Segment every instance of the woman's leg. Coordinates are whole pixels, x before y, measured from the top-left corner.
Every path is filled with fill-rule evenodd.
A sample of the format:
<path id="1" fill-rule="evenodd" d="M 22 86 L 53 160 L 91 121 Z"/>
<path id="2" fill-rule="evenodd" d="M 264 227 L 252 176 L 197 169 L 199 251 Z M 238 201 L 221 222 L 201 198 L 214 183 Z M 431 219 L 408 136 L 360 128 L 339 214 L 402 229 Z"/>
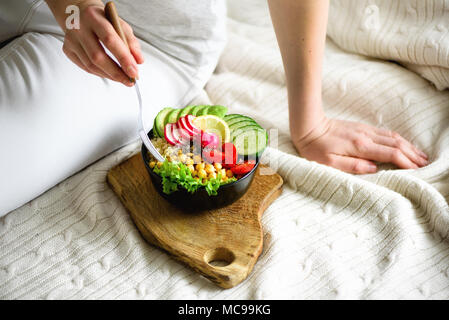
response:
<path id="1" fill-rule="evenodd" d="M 62 37 L 54 34 L 29 32 L 13 41 L 0 50 L 0 216 L 22 205 L 89 164 L 132 140 L 137 139 L 138 105 L 135 90 L 113 82 L 104 80 L 84 72 L 67 59 L 62 52 Z M 139 69 L 140 78 L 139 83 L 142 92 L 146 122 L 151 125 L 155 113 L 161 108 L 167 106 L 184 106 L 205 83 L 210 74 L 204 73 L 198 75 L 195 69 L 160 51 L 147 43 L 141 42 L 146 61 Z M 213 64 L 207 68 L 212 73 Z"/>

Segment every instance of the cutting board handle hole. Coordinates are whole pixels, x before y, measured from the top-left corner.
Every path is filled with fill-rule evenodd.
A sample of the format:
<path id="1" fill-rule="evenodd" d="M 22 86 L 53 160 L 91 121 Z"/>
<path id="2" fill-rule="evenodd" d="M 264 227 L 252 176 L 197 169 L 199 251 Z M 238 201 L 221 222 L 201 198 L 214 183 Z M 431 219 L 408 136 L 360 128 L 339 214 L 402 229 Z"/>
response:
<path id="1" fill-rule="evenodd" d="M 216 267 L 225 267 L 229 265 L 235 260 L 235 256 L 233 252 L 228 249 L 223 247 L 218 247 L 220 248 L 211 249 L 207 251 L 204 255 L 204 258 L 205 262 L 211 266 Z"/>

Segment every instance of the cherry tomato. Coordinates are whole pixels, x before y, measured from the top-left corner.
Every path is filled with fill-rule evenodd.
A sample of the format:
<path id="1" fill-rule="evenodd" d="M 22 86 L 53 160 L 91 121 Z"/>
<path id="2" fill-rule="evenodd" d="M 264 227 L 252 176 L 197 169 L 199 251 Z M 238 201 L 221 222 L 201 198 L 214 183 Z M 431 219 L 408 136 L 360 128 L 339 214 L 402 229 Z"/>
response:
<path id="1" fill-rule="evenodd" d="M 236 165 L 237 159 L 237 152 L 235 147 L 233 143 L 227 142 L 229 143 L 224 143 L 222 146 L 223 159 L 222 160 L 222 166 L 225 168 L 231 168 Z"/>
<path id="2" fill-rule="evenodd" d="M 246 163 L 236 165 L 230 169 L 235 175 L 243 175 L 249 172 L 254 168 L 255 164 L 256 163 L 250 162 L 244 162 Z"/>
<path id="3" fill-rule="evenodd" d="M 204 148 L 202 153 L 205 160 L 210 163 L 222 163 L 223 158 L 223 154 L 220 150 L 207 148 L 205 150 Z"/>

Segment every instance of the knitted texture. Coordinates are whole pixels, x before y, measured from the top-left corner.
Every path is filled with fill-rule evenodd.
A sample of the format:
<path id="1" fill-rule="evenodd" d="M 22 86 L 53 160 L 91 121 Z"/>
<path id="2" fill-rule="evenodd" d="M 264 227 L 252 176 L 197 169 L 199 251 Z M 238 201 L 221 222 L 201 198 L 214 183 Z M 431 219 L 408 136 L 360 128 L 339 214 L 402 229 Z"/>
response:
<path id="1" fill-rule="evenodd" d="M 332 0 L 329 14 L 328 35 L 342 48 L 351 52 L 359 53 L 364 55 L 397 61 L 431 81 L 440 90 L 449 88 L 449 0 L 402 0 L 398 1 L 382 0 Z"/>
<path id="2" fill-rule="evenodd" d="M 324 107 L 328 116 L 358 121 L 395 130 L 430 155 L 431 165 L 417 170 L 398 170 L 389 165 L 383 165 L 378 173 L 364 176 L 351 175 L 298 157 L 290 141 L 288 130 L 287 99 L 280 55 L 264 1 L 230 1 L 229 41 L 215 73 L 202 94 L 194 103 L 215 103 L 229 106 L 231 111 L 250 115 L 270 131 L 272 144 L 265 153 L 264 160 L 277 169 L 285 181 L 283 193 L 265 212 L 262 219 L 264 230 L 264 249 L 254 269 L 243 283 L 229 290 L 223 290 L 143 240 L 121 203 L 106 183 L 106 174 L 109 169 L 138 151 L 141 143 L 135 142 L 104 158 L 56 186 L 38 198 L 0 219 L 0 298 L 5 299 L 237 299 L 317 298 L 342 299 L 449 299 L 449 128 L 449 91 L 437 91 L 432 84 L 415 73 L 394 63 L 345 52 L 331 41 L 327 41 L 323 80 Z M 272 128 L 280 129 L 276 135 Z"/>

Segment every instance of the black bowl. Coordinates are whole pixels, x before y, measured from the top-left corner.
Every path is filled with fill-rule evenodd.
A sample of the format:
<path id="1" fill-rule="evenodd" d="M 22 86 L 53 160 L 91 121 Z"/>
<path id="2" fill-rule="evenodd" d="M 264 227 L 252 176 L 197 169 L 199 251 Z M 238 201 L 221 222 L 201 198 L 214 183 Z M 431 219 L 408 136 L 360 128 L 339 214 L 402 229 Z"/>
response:
<path id="1" fill-rule="evenodd" d="M 238 180 L 228 184 L 222 185 L 217 191 L 217 195 L 210 197 L 204 187 L 200 188 L 194 194 L 190 193 L 185 189 L 181 187 L 176 191 L 170 194 L 163 193 L 162 178 L 151 169 L 149 165 L 150 159 L 147 148 L 142 144 L 141 152 L 144 163 L 153 184 L 155 188 L 161 196 L 174 205 L 181 208 L 189 211 L 206 210 L 217 209 L 232 204 L 244 195 L 250 186 L 254 178 L 254 175 L 259 164 L 259 159 L 256 160 L 256 164 L 252 170 Z M 153 129 L 147 134 L 151 139 L 153 136 Z"/>

